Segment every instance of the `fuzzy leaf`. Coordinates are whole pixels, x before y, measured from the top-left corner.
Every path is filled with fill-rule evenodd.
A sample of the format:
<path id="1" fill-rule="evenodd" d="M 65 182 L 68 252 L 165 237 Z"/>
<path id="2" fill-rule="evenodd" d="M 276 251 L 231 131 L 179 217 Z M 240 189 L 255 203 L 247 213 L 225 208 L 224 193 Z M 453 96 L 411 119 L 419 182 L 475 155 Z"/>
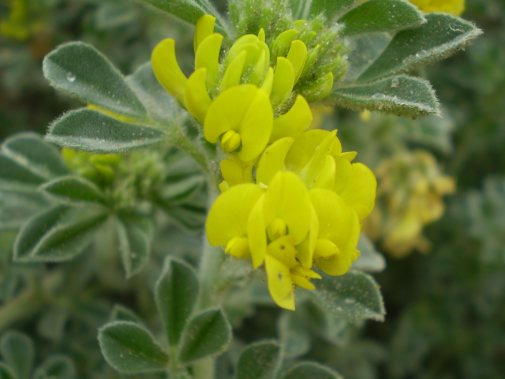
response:
<path id="1" fill-rule="evenodd" d="M 188 320 L 198 296 L 199 286 L 198 280 L 194 271 L 190 266 L 183 262 L 167 259 L 165 262 L 164 269 L 156 284 L 155 291 L 156 303 L 166 332 L 167 340 L 173 346 L 177 345 L 183 330 Z"/>
<path id="2" fill-rule="evenodd" d="M 402 116 L 406 116 L 415 117 L 439 113 L 439 104 L 434 92 L 429 82 L 422 79 L 402 75 L 384 79 L 375 82 L 337 88 L 333 92 L 332 97 L 337 105 L 354 110 L 361 110 L 365 109 L 390 113 Z"/>
<path id="3" fill-rule="evenodd" d="M 77 97 L 85 103 L 98 106 L 119 114 L 131 117 L 144 117 L 146 112 L 142 104 L 128 85 L 120 72 L 103 55 L 90 45 L 80 42 L 73 42 L 60 46 L 45 57 L 43 64 L 43 73 L 53 87 Z"/>
<path id="4" fill-rule="evenodd" d="M 46 142 L 38 135 L 34 133 L 21 133 L 7 139 L 2 146 L 2 153 L 9 158 L 33 173 L 46 179 L 50 179 L 59 176 L 68 174 L 69 170 L 65 165 L 58 151 L 52 146 Z"/>
<path id="5" fill-rule="evenodd" d="M 120 304 L 116 304 L 113 308 L 110 318 L 111 321 L 128 321 L 143 325 L 143 320 L 136 314 L 133 311 L 126 307 Z"/>
<path id="6" fill-rule="evenodd" d="M 19 190 L 17 191 L 0 191 L 0 231 L 7 230 L 14 230 L 18 229 L 31 217 L 35 214 L 38 213 L 47 206 L 47 200 L 41 193 L 33 191 L 24 192 Z"/>
<path id="7" fill-rule="evenodd" d="M 212 15 L 216 17 L 216 26 L 218 30 L 223 31 L 226 29 L 225 22 L 219 13 L 212 4 L 211 1 L 205 0 L 142 0 L 145 2 L 163 11 L 173 15 L 193 25 L 197 22 L 199 18 L 206 14 Z"/>
<path id="8" fill-rule="evenodd" d="M 165 124 L 169 123 L 173 120 L 178 119 L 187 115 L 183 112 L 178 112 L 180 109 L 173 97 L 161 86 L 154 75 L 150 62 L 143 65 L 131 75 L 127 77 L 126 81 L 135 92 L 137 96 L 142 102 L 152 118 Z"/>
<path id="9" fill-rule="evenodd" d="M 178 347 L 178 354 L 179 360 L 183 363 L 187 363 L 208 357 L 220 354 L 224 351 L 231 341 L 232 336 L 230 324 L 221 309 L 211 309 L 202 312 L 192 317 L 187 324 L 181 337 L 181 341 Z"/>
<path id="10" fill-rule="evenodd" d="M 148 217 L 132 214 L 121 214 L 116 224 L 119 245 L 119 249 L 121 254 L 124 269 L 128 278 L 138 273 L 148 260 L 151 252 L 152 228 L 152 222 Z"/>
<path id="11" fill-rule="evenodd" d="M 382 297 L 379 287 L 370 275 L 359 272 L 350 272 L 342 277 L 334 277 L 326 276 L 318 283 L 318 287 L 314 294 L 315 298 L 321 307 L 325 309 L 336 317 L 342 317 L 352 322 L 357 322 L 368 319 L 379 321 L 384 321 L 385 311 Z"/>
<path id="12" fill-rule="evenodd" d="M 379 32 L 393 32 L 422 25 L 426 21 L 414 5 L 402 0 L 371 0 L 355 8 L 346 14 L 340 21 L 344 26 L 343 34 L 348 36 L 366 33 Z"/>
<path id="13" fill-rule="evenodd" d="M 289 0 L 290 8 L 292 11 L 295 19 L 306 19 L 310 17 L 318 16 L 320 14 L 324 14 L 329 21 L 336 15 L 353 4 L 357 0 Z"/>
<path id="14" fill-rule="evenodd" d="M 319 364 L 310 362 L 306 362 L 297 364 L 286 373 L 282 378 L 283 379 L 341 379 L 344 378 L 329 368 Z"/>
<path id="15" fill-rule="evenodd" d="M 360 237 L 358 245 L 358 249 L 360 252 L 360 256 L 358 260 L 353 264 L 353 268 L 363 271 L 372 272 L 380 272 L 385 269 L 386 263 L 384 258 L 376 249 L 373 243 L 369 238 L 362 234 Z"/>
<path id="16" fill-rule="evenodd" d="M 427 22 L 418 28 L 406 30 L 397 33 L 389 45 L 382 54 L 360 77 L 359 81 L 368 81 L 401 72 L 407 71 L 434 61 L 446 58 L 466 46 L 473 40 L 482 33 L 474 24 L 451 15 L 434 13 L 425 15 Z"/>
<path id="17" fill-rule="evenodd" d="M 10 368 L 6 365 L 4 363 L 0 362 L 0 379 L 17 379 L 17 378 Z"/>
<path id="18" fill-rule="evenodd" d="M 59 355 L 53 355 L 48 358 L 37 370 L 34 376 L 34 379 L 74 379 L 76 376 L 76 372 L 75 367 L 71 359 L 65 356 Z"/>
<path id="19" fill-rule="evenodd" d="M 21 191 L 32 191 L 45 181 L 44 177 L 34 172 L 18 162 L 13 160 L 2 153 L 0 153 L 0 190 Z"/>
<path id="20" fill-rule="evenodd" d="M 266 341 L 262 341 L 248 346 L 241 354 L 237 366 L 236 379 L 274 379 L 279 371 L 281 363 L 281 352 L 280 347 L 276 342 Z"/>
<path id="21" fill-rule="evenodd" d="M 164 134 L 161 131 L 153 128 L 121 122 L 117 119 L 89 109 L 82 109 L 69 112 L 53 122 L 50 126 L 46 139 L 58 145 L 75 149 L 99 153 L 109 153 L 122 152 L 145 147 L 162 142 Z"/>
<path id="22" fill-rule="evenodd" d="M 60 202 L 68 204 L 72 204 L 101 203 L 105 202 L 104 194 L 102 192 L 94 183 L 78 176 L 64 176 L 66 177 L 61 177 L 43 185 L 40 189 Z"/>
<path id="23" fill-rule="evenodd" d="M 6 363 L 11 369 L 17 379 L 29 379 L 30 374 L 34 359 L 34 349 L 32 340 L 24 334 L 14 331 L 9 331 L 4 334 L 0 342 L 0 353 Z"/>
<path id="24" fill-rule="evenodd" d="M 304 320 L 300 317 L 299 312 L 284 312 L 279 319 L 278 326 L 280 341 L 283 348 L 283 353 L 286 358 L 295 358 L 305 354 L 310 350 L 310 345 L 311 343 L 308 331 L 304 324 Z"/>
<path id="25" fill-rule="evenodd" d="M 138 374 L 150 372 L 154 372 L 166 370 L 169 358 L 167 354 L 157 343 L 149 331 L 143 327 L 135 323 L 126 321 L 116 321 L 106 325 L 99 330 L 98 338 L 101 350 L 108 364 L 120 373 L 131 374 Z"/>
<path id="26" fill-rule="evenodd" d="M 90 207 L 85 209 L 81 208 L 70 208 L 63 206 L 56 206 L 36 215 L 25 224 L 17 237 L 14 249 L 15 259 L 19 261 L 44 261 L 59 262 L 71 259 L 83 251 L 91 241 L 94 232 L 107 218 L 106 212 L 101 208 Z"/>

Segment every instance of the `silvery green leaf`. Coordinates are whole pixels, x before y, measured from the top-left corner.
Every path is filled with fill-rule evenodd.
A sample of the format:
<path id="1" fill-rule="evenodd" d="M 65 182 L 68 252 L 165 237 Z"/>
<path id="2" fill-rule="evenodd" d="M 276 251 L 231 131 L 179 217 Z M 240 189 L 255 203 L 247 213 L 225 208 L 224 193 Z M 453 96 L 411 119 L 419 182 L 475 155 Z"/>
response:
<path id="1" fill-rule="evenodd" d="M 353 268 L 358 270 L 370 272 L 380 272 L 385 269 L 386 263 L 384 258 L 376 249 L 373 243 L 369 238 L 362 234 L 360 237 L 358 245 L 358 249 L 360 252 L 360 256 L 358 260 L 353 263 Z"/>
<path id="2" fill-rule="evenodd" d="M 100 188 L 90 181 L 78 176 L 63 176 L 44 184 L 40 189 L 61 203 L 73 205 L 79 205 L 93 203 L 97 203 L 101 204 L 105 203 L 105 197 Z"/>
<path id="3" fill-rule="evenodd" d="M 170 259 L 166 259 L 163 271 L 156 283 L 155 290 L 155 295 L 158 311 L 161 317 L 167 338 L 167 340 L 172 346 L 176 346 L 192 311 L 198 296 L 199 288 L 198 279 L 193 269 L 187 264 L 181 261 Z"/>
<path id="4" fill-rule="evenodd" d="M 16 375 L 13 372 L 10 367 L 5 364 L 2 362 L 0 362 L 0 379 L 17 379 Z"/>
<path id="5" fill-rule="evenodd" d="M 415 117 L 439 113 L 439 104 L 434 92 L 429 82 L 422 79 L 402 75 L 379 80 L 375 82 L 350 85 L 346 87 L 338 87 L 333 90 L 332 99 L 337 105 L 354 110 L 366 110 L 380 111 L 397 115 Z"/>
<path id="6" fill-rule="evenodd" d="M 167 369 L 169 358 L 167 354 L 158 344 L 152 335 L 148 330 L 136 323 L 125 321 L 117 321 L 105 325 L 99 330 L 98 339 L 102 353 L 109 365 L 119 372 L 132 375 L 153 372 L 163 371 Z"/>
<path id="7" fill-rule="evenodd" d="M 147 62 L 136 70 L 133 74 L 128 76 L 126 80 L 129 85 L 134 91 L 146 109 L 149 115 L 154 119 L 162 123 L 173 122 L 182 125 L 182 120 L 186 117 L 186 113 L 179 111 L 180 107 L 164 88 L 161 86 L 154 75 L 150 62 Z"/>
<path id="8" fill-rule="evenodd" d="M 151 219 L 144 216 L 132 214 L 120 214 L 116 224 L 119 247 L 124 269 L 128 278 L 138 273 L 144 266 L 150 257 L 151 249 L 153 224 Z"/>
<path id="9" fill-rule="evenodd" d="M 0 352 L 3 359 L 10 368 L 17 379 L 28 379 L 30 375 L 34 359 L 34 348 L 32 340 L 25 334 L 15 331 L 7 331 L 2 336 L 0 343 Z"/>
<path id="10" fill-rule="evenodd" d="M 280 340 L 283 347 L 283 353 L 286 358 L 295 358 L 305 354 L 310 350 L 310 337 L 307 329 L 300 317 L 294 312 L 284 312 L 279 319 L 278 325 Z"/>
<path id="11" fill-rule="evenodd" d="M 71 208 L 63 206 L 55 206 L 36 215 L 24 225 L 17 237 L 14 249 L 15 259 L 19 261 L 44 261 L 59 262 L 71 259 L 82 252 L 91 242 L 97 228 L 106 220 L 108 216 L 104 209 L 99 207 L 79 208 Z"/>
<path id="12" fill-rule="evenodd" d="M 280 368 L 282 356 L 280 347 L 276 342 L 270 341 L 263 341 L 248 345 L 241 354 L 237 365 L 237 369 L 235 379 L 275 379 Z"/>
<path id="13" fill-rule="evenodd" d="M 182 334 L 177 353 L 179 360 L 183 363 L 188 363 L 205 358 L 218 355 L 224 352 L 231 341 L 232 336 L 231 327 L 223 311 L 219 309 L 210 309 L 201 312 L 190 318 Z"/>
<path id="14" fill-rule="evenodd" d="M 123 122 L 117 119 L 96 111 L 88 109 L 81 109 L 69 112 L 53 122 L 50 126 L 46 138 L 49 141 L 61 146 L 84 151 L 99 153 L 110 153 L 123 152 L 146 147 L 161 143 L 164 137 L 164 133 L 157 129 Z"/>
<path id="15" fill-rule="evenodd" d="M 315 298 L 321 307 L 332 314 L 336 317 L 342 317 L 352 322 L 359 322 L 363 320 L 370 319 L 378 321 L 383 321 L 385 316 L 385 311 L 382 296 L 379 287 L 372 277 L 364 273 L 352 271 L 342 276 L 338 277 L 325 276 L 318 284 L 317 289 L 314 293 Z"/>
<path id="16" fill-rule="evenodd" d="M 339 20 L 344 26 L 343 35 L 350 36 L 360 34 L 378 32 L 394 32 L 419 26 L 426 22 L 424 18 L 414 5 L 404 0 L 371 0 L 356 7 L 346 14 Z"/>
<path id="17" fill-rule="evenodd" d="M 80 42 L 72 42 L 60 46 L 46 56 L 43 63 L 43 73 L 53 87 L 77 97 L 87 104 L 98 106 L 121 115 L 135 118 L 144 117 L 146 112 L 142 104 L 133 91 L 126 82 L 122 74 L 108 61 L 106 57 L 90 45 Z"/>
<path id="18" fill-rule="evenodd" d="M 357 0 L 289 0 L 289 4 L 295 19 L 307 19 L 311 16 L 316 16 L 323 13 L 329 21 L 338 14 L 352 6 Z"/>
<path id="19" fill-rule="evenodd" d="M 333 370 L 325 366 L 312 362 L 303 362 L 295 365 L 290 369 L 286 373 L 282 378 L 283 379 L 342 379 L 344 378 Z"/>
<path id="20" fill-rule="evenodd" d="M 71 359 L 65 356 L 61 355 L 52 355 L 44 361 L 44 362 L 36 371 L 33 378 L 36 379 L 72 379 L 76 378 L 76 370 L 74 364 Z"/>
<path id="21" fill-rule="evenodd" d="M 52 146 L 46 142 L 38 135 L 34 133 L 20 133 L 6 139 L 2 146 L 1 152 L 9 158 L 37 175 L 49 179 L 59 176 L 68 174 L 69 170 L 65 165 L 58 151 Z"/>
<path id="22" fill-rule="evenodd" d="M 215 16 L 217 20 L 216 25 L 217 29 L 222 32 L 228 31 L 226 21 L 219 13 L 209 0 L 141 0 L 163 11 L 173 15 L 191 24 L 195 24 L 202 15 L 209 14 Z"/>
<path id="23" fill-rule="evenodd" d="M 369 81 L 407 71 L 434 61 L 446 58 L 466 46 L 473 40 L 482 33 L 473 23 L 447 14 L 434 13 L 426 15 L 426 23 L 417 28 L 398 32 L 382 54 L 360 77 L 359 81 Z"/>

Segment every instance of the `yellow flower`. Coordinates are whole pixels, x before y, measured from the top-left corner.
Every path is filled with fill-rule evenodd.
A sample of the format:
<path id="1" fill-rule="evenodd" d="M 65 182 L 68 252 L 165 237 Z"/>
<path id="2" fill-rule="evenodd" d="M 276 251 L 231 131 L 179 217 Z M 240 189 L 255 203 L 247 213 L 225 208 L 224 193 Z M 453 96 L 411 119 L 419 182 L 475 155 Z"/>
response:
<path id="1" fill-rule="evenodd" d="M 225 247 L 225 252 L 235 257 L 251 259 L 254 268 L 265 267 L 270 294 L 277 304 L 286 309 L 295 309 L 295 288 L 300 287 L 309 290 L 316 289 L 311 279 L 320 279 L 319 274 L 313 269 L 318 268 L 330 275 L 344 275 L 350 268 L 352 263 L 359 255 L 357 246 L 360 230 L 360 221 L 370 212 L 374 202 L 376 182 L 372 173 L 362 164 L 351 163 L 355 153 L 344 153 L 335 132 L 313 130 L 304 132 L 297 138 L 285 137 L 276 141 L 266 148 L 258 161 L 254 176 L 250 166 L 244 166 L 239 159 L 227 159 L 221 163 L 225 190 L 218 198 L 209 212 L 206 228 L 209 241 L 212 245 Z"/>
<path id="2" fill-rule="evenodd" d="M 214 32 L 215 18 L 206 14 L 197 22 L 194 41 L 195 55 L 195 70 L 188 78 L 182 71 L 177 61 L 174 40 L 166 39 L 160 42 L 152 52 L 152 68 L 159 82 L 170 93 L 204 126 L 204 137 L 211 143 L 221 142 L 221 146 L 226 153 L 238 152 L 241 160 L 248 161 L 255 159 L 265 147 L 267 143 L 286 136 L 295 136 L 310 126 L 313 118 L 308 103 L 302 96 L 293 96 L 293 89 L 304 69 L 307 58 L 307 48 L 303 42 L 296 39 L 298 32 L 283 34 L 276 39 L 278 49 L 283 49 L 284 55 L 277 54 L 275 65 L 271 67 L 271 52 L 265 41 L 265 33 L 261 29 L 258 35 L 249 34 L 240 37 L 220 60 L 223 36 Z M 252 149 L 252 145 L 256 145 L 257 149 Z M 220 124 L 225 120 L 226 126 Z"/>
<path id="3" fill-rule="evenodd" d="M 382 239 L 386 250 L 395 256 L 401 257 L 416 249 L 423 252 L 429 250 L 429 242 L 423 237 L 423 229 L 426 225 L 439 219 L 444 212 L 443 196 L 454 192 L 455 186 L 453 179 L 442 174 L 434 157 L 425 151 L 417 151 L 415 152 L 403 152 L 383 162 L 377 171 L 381 185 L 377 209 L 366 225 L 367 232 L 373 239 Z"/>
<path id="4" fill-rule="evenodd" d="M 465 0 L 409 0 L 414 4 L 421 10 L 425 12 L 443 12 L 452 14 L 458 16 L 462 14 L 465 8 Z"/>

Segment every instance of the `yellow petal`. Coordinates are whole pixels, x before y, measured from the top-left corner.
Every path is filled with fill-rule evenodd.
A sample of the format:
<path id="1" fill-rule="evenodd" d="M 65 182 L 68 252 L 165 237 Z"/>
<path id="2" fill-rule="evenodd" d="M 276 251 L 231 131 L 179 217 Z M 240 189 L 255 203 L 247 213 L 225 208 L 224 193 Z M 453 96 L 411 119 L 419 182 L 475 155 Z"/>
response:
<path id="1" fill-rule="evenodd" d="M 295 82 L 297 82 L 300 77 L 302 73 L 307 59 L 308 51 L 306 45 L 300 40 L 296 40 L 291 43 L 291 46 L 287 56 L 287 58 L 293 65 L 295 72 Z"/>
<path id="2" fill-rule="evenodd" d="M 207 68 L 202 68 L 195 71 L 188 80 L 185 92 L 185 106 L 188 110 L 196 119 L 202 123 L 204 122 L 207 111 L 212 101 L 208 93 L 206 82 L 207 74 Z"/>
<path id="3" fill-rule="evenodd" d="M 249 246 L 252 258 L 253 267 L 257 268 L 263 264 L 266 255 L 267 241 L 266 228 L 264 218 L 264 196 L 262 196 L 256 203 L 249 218 L 247 226 L 247 230 L 249 241 Z"/>
<path id="4" fill-rule="evenodd" d="M 239 132 L 242 138 L 242 147 L 238 154 L 240 159 L 246 162 L 256 159 L 263 151 L 267 145 L 272 131 L 274 116 L 273 111 L 268 94 L 262 89 L 257 89 L 256 95 L 242 121 L 239 127 Z"/>
<path id="5" fill-rule="evenodd" d="M 310 282 L 306 277 L 295 274 L 291 274 L 291 277 L 294 284 L 299 287 L 303 288 L 307 290 L 311 290 L 312 291 L 316 289 L 316 288 L 313 283 Z"/>
<path id="6" fill-rule="evenodd" d="M 209 36 L 213 34 L 216 20 L 214 16 L 208 15 L 204 15 L 197 21 L 195 30 L 194 39 L 194 51 L 196 52 L 202 41 Z"/>
<path id="7" fill-rule="evenodd" d="M 312 158 L 315 151 L 328 136 L 332 132 L 320 129 L 306 131 L 299 135 L 295 140 L 292 147 L 289 152 L 288 156 L 286 158 L 286 163 L 288 168 L 298 172 L 303 170 L 304 168 Z"/>
<path id="8" fill-rule="evenodd" d="M 184 102 L 184 97 L 187 80 L 177 61 L 175 49 L 175 41 L 172 39 L 165 39 L 159 43 L 153 50 L 151 58 L 151 63 L 153 71 L 159 83 L 171 94 L 182 103 Z"/>
<path id="9" fill-rule="evenodd" d="M 271 142 L 283 137 L 296 137 L 303 131 L 309 127 L 312 122 L 312 112 L 309 105 L 303 96 L 298 95 L 294 104 L 289 111 L 274 120 L 274 126 L 272 131 Z"/>
<path id="10" fill-rule="evenodd" d="M 302 265 L 304 269 L 308 269 L 313 266 L 313 261 L 314 253 L 319 234 L 319 221 L 316 213 L 313 207 L 311 205 L 311 213 L 309 234 L 303 242 L 297 246 L 297 258 Z"/>
<path id="11" fill-rule="evenodd" d="M 295 310 L 295 305 L 294 290 L 289 268 L 273 257 L 267 255 L 265 262 L 268 282 L 268 286 L 270 294 L 275 303 L 282 308 L 289 310 Z"/>
<path id="12" fill-rule="evenodd" d="M 247 237 L 236 237 L 231 239 L 226 246 L 225 251 L 228 254 L 237 258 L 248 258 L 250 254 L 249 249 L 249 245 Z"/>
<path id="13" fill-rule="evenodd" d="M 261 83 L 261 87 L 269 96 L 271 93 L 273 84 L 274 72 L 272 68 L 269 68 L 266 76 L 262 84 Z"/>
<path id="14" fill-rule="evenodd" d="M 217 143 L 221 135 L 228 130 L 238 130 L 241 122 L 257 94 L 257 88 L 252 85 L 241 85 L 229 89 L 223 92 L 214 100 L 209 108 L 204 125 L 204 135 L 206 140 L 212 143 Z"/>
<path id="15" fill-rule="evenodd" d="M 207 68 L 207 86 L 209 90 L 213 90 L 217 85 L 219 77 L 219 60 L 222 42 L 224 37 L 220 34 L 214 33 L 203 40 L 200 44 L 196 52 L 195 59 L 195 70 L 202 68 Z"/>
<path id="16" fill-rule="evenodd" d="M 291 44 L 294 39 L 299 33 L 296 29 L 290 29 L 280 33 L 273 43 L 272 50 L 275 56 L 286 56 Z"/>
<path id="17" fill-rule="evenodd" d="M 306 238 L 310 225 L 311 207 L 310 200 L 306 187 L 297 175 L 291 172 L 279 172 L 272 180 L 267 190 L 265 197 L 265 204 L 264 208 L 265 220 L 266 225 L 270 225 L 275 219 L 279 218 L 284 220 L 288 226 L 289 235 L 293 237 L 295 246 L 300 243 Z"/>
<path id="18" fill-rule="evenodd" d="M 257 167 L 256 176 L 256 180 L 258 184 L 269 185 L 275 174 L 285 169 L 285 158 L 290 148 L 293 143 L 293 139 L 286 137 L 278 140 L 268 147 L 263 153 Z"/>
<path id="19" fill-rule="evenodd" d="M 244 66 L 246 61 L 247 56 L 247 52 L 243 51 L 234 59 L 231 62 L 227 67 L 223 76 L 221 83 L 221 90 L 224 91 L 227 89 L 240 84 L 241 78 L 244 70 Z"/>
<path id="20" fill-rule="evenodd" d="M 327 155 L 321 168 L 320 171 L 314 181 L 313 188 L 334 189 L 335 182 L 336 164 L 335 160 L 333 156 Z"/>
<path id="21" fill-rule="evenodd" d="M 292 268 L 298 265 L 296 258 L 296 250 L 293 244 L 293 238 L 288 235 L 279 238 L 269 244 L 267 250 L 267 255 L 272 256 L 289 268 Z"/>
<path id="22" fill-rule="evenodd" d="M 375 176 L 368 167 L 360 163 L 356 163 L 351 166 L 352 170 L 346 185 L 339 193 L 342 197 L 357 213 L 361 221 L 370 214 L 374 208 L 375 202 L 377 182 Z"/>
<path id="23" fill-rule="evenodd" d="M 259 186 L 252 184 L 243 184 L 231 188 L 217 197 L 210 210 L 206 222 L 206 227 L 207 237 L 211 245 L 218 246 L 226 246 L 231 239 L 238 237 L 243 237 L 247 235 L 247 223 L 252 210 L 254 206 L 264 191 Z"/>
<path id="24" fill-rule="evenodd" d="M 278 57 L 275 69 L 274 76 L 271 95 L 271 100 L 274 105 L 278 105 L 287 100 L 293 90 L 295 82 L 295 71 L 293 65 L 287 58 L 283 57 Z"/>
<path id="25" fill-rule="evenodd" d="M 244 183 L 252 183 L 252 165 L 244 163 L 235 157 L 231 156 L 221 161 L 220 166 L 223 179 L 227 182 L 229 186 L 233 186 Z"/>

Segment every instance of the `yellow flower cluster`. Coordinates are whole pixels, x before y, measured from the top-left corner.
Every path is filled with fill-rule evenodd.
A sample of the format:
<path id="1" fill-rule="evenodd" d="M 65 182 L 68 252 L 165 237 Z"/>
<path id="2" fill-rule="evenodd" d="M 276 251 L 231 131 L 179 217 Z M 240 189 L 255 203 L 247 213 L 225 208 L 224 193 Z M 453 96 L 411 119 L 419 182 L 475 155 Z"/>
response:
<path id="1" fill-rule="evenodd" d="M 465 8 L 465 0 L 409 0 L 414 4 L 421 10 L 425 12 L 443 12 L 452 14 L 458 16 L 462 14 Z"/>
<path id="2" fill-rule="evenodd" d="M 422 235 L 424 226 L 439 219 L 444 213 L 443 196 L 454 192 L 455 186 L 453 179 L 442 174 L 434 157 L 425 151 L 418 151 L 413 153 L 402 153 L 384 162 L 377 171 L 380 187 L 377 207 L 365 225 L 366 232 L 374 239 L 382 239 L 386 250 L 395 256 L 400 257 L 405 255 L 415 249 L 426 252 L 429 248 L 429 243 Z"/>
<path id="3" fill-rule="evenodd" d="M 275 67 L 271 67 L 270 59 L 271 53 L 262 30 L 256 35 L 248 34 L 239 38 L 220 61 L 222 35 L 213 32 L 215 19 L 205 15 L 197 24 L 195 36 L 195 71 L 188 78 L 182 72 L 176 60 L 174 40 L 163 40 L 153 51 L 152 66 L 158 80 L 203 126 L 203 135 L 208 142 L 219 145 L 224 156 L 220 165 L 223 180 L 220 186 L 222 192 L 210 209 L 206 224 L 207 237 L 211 245 L 222 246 L 227 254 L 240 259 L 251 259 L 254 268 L 265 267 L 271 296 L 280 307 L 291 310 L 295 308 L 295 287 L 311 290 L 315 287 L 311 280 L 320 278 L 317 268 L 330 275 L 344 275 L 359 254 L 357 246 L 362 221 L 372 211 L 375 199 L 376 181 L 372 172 L 361 163 L 352 163 L 357 153 L 344 152 L 335 132 L 323 130 L 309 130 L 313 117 L 311 109 L 303 96 L 293 94 L 293 89 L 309 57 L 305 43 L 296 39 L 296 31 L 289 30 L 280 34 L 273 43 L 277 58 Z"/>

